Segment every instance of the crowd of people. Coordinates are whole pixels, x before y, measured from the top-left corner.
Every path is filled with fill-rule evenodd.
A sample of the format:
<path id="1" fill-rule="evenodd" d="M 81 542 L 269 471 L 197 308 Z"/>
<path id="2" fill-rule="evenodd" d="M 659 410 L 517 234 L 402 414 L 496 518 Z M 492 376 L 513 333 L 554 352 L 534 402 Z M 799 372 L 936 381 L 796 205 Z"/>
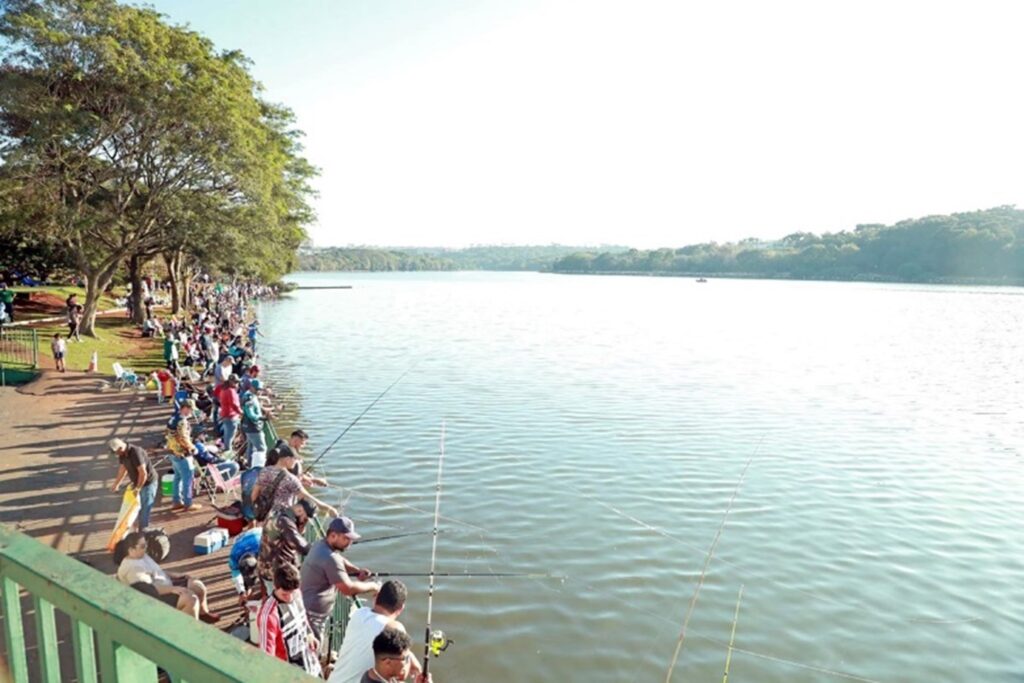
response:
<path id="1" fill-rule="evenodd" d="M 377 581 L 371 570 L 353 563 L 343 553 L 360 538 L 353 521 L 310 491 L 328 482 L 303 468 L 302 451 L 309 437 L 301 428 L 273 444 L 267 444 L 265 424 L 275 415 L 274 395 L 263 381 L 256 353 L 260 324 L 252 316 L 250 302 L 273 294 L 259 285 L 200 283 L 190 295 L 193 307 L 188 316 L 157 323 L 149 310 L 143 335 L 162 336 L 165 367 L 155 374 L 158 400 L 167 404 L 171 411 L 164 433 L 166 447 L 152 451 L 116 438 L 107 445 L 120 464 L 112 489 L 116 491 L 126 483 L 135 490 L 140 507 L 134 530 L 122 540 L 124 556 L 117 570 L 117 579 L 201 621 L 218 622 L 220 615 L 210 612 L 205 585 L 191 576 L 166 573 L 148 553 L 147 535 L 159 484 L 156 456 L 165 456 L 173 473 L 171 513 L 194 511 L 203 507 L 195 499 L 196 479 L 215 469 L 223 482 L 238 478 L 239 499 L 235 508 L 244 521 L 243 531 L 234 537 L 227 564 L 242 608 L 259 603 L 249 627 L 259 632 L 255 642 L 261 651 L 335 683 L 431 681 L 410 651 L 411 642 L 399 620 L 408 595 L 400 580 Z M 330 652 L 330 623 L 339 592 L 345 596 L 374 596 L 372 605 L 354 611 L 338 652 Z M 310 543 L 305 529 L 322 513 L 326 521 L 321 538 Z"/>

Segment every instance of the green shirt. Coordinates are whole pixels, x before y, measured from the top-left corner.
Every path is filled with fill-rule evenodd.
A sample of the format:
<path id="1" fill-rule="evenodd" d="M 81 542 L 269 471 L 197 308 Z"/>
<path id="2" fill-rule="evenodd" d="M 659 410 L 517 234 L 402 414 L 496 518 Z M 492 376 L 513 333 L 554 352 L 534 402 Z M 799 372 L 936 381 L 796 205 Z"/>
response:
<path id="1" fill-rule="evenodd" d="M 15 297 L 15 293 L 9 289 L 0 290 L 0 302 L 7 304 L 12 303 Z"/>

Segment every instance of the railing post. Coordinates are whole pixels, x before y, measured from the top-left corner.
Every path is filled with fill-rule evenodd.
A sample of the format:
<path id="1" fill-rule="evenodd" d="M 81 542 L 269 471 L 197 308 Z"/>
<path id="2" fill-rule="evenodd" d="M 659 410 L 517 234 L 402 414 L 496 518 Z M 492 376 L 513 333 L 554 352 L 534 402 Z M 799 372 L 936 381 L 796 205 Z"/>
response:
<path id="1" fill-rule="evenodd" d="M 157 669 L 154 663 L 123 645 L 114 641 L 100 632 L 97 636 L 99 649 L 100 672 L 104 683 L 155 683 L 157 679 Z"/>
<path id="2" fill-rule="evenodd" d="M 60 666 L 54 609 L 52 604 L 37 596 L 33 596 L 33 602 L 35 610 L 35 618 L 37 638 L 37 645 L 41 670 L 41 679 L 47 683 L 61 683 Z"/>
<path id="3" fill-rule="evenodd" d="M 95 648 L 93 633 L 93 629 L 83 622 L 71 617 L 74 654 L 76 675 L 79 683 L 97 683 Z"/>
<path id="4" fill-rule="evenodd" d="M 2 593 L 5 643 L 8 656 L 8 665 L 13 683 L 28 683 L 28 671 L 26 655 L 26 645 L 23 627 L 19 589 L 18 584 L 6 577 L 1 577 L 0 582 L 0 589 Z"/>
<path id="5" fill-rule="evenodd" d="M 38 369 L 39 365 L 39 355 L 38 332 L 34 327 L 31 331 L 32 333 L 32 369 Z"/>

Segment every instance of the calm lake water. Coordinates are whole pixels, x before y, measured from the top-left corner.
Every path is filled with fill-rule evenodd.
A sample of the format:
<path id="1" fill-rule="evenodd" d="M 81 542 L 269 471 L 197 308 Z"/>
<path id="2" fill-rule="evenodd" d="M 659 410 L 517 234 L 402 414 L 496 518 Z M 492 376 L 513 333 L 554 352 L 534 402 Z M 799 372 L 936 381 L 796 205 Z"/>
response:
<path id="1" fill-rule="evenodd" d="M 370 274 L 294 274 L 300 284 L 351 284 L 352 290 L 307 290 L 262 306 L 262 354 L 273 384 L 297 388 L 291 399 L 317 453 L 400 375 L 409 372 L 324 458 L 331 479 L 356 492 L 331 491 L 367 536 L 430 529 L 442 419 L 447 426 L 438 571 L 549 573 L 566 579 L 441 578 L 434 598 L 434 624 L 457 642 L 431 666 L 439 683 L 489 681 L 663 681 L 703 565 L 746 464 L 750 464 L 714 551 L 674 674 L 674 681 L 718 681 L 722 678 L 738 592 L 743 587 L 730 674 L 733 683 L 812 681 L 1024 681 L 1024 457 L 1024 411 L 1021 407 L 1024 289 L 795 282 L 570 276 L 492 273 Z M 380 571 L 427 572 L 430 535 L 354 547 L 352 560 Z M 409 577 L 410 602 L 402 620 L 418 642 L 425 622 L 427 579 Z"/>

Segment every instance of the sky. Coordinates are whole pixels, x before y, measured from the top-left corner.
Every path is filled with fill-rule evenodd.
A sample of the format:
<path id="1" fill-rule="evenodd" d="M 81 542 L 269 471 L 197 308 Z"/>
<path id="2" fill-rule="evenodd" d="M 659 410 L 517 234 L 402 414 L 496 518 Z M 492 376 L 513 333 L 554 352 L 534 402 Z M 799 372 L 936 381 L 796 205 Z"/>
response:
<path id="1" fill-rule="evenodd" d="M 220 49 L 240 49 L 253 60 L 253 74 L 265 87 L 264 98 L 291 106 L 305 135 L 306 155 L 322 172 L 316 182 L 318 222 L 308 228 L 314 245 L 465 246 L 472 244 L 618 244 L 648 248 L 757 237 L 771 240 L 796 231 L 829 232 L 929 215 L 1024 203 L 1024 94 L 1018 74 L 1024 55 L 1022 2 L 867 1 L 858 2 L 587 0 L 156 0 L 151 6 L 211 38 Z"/>

